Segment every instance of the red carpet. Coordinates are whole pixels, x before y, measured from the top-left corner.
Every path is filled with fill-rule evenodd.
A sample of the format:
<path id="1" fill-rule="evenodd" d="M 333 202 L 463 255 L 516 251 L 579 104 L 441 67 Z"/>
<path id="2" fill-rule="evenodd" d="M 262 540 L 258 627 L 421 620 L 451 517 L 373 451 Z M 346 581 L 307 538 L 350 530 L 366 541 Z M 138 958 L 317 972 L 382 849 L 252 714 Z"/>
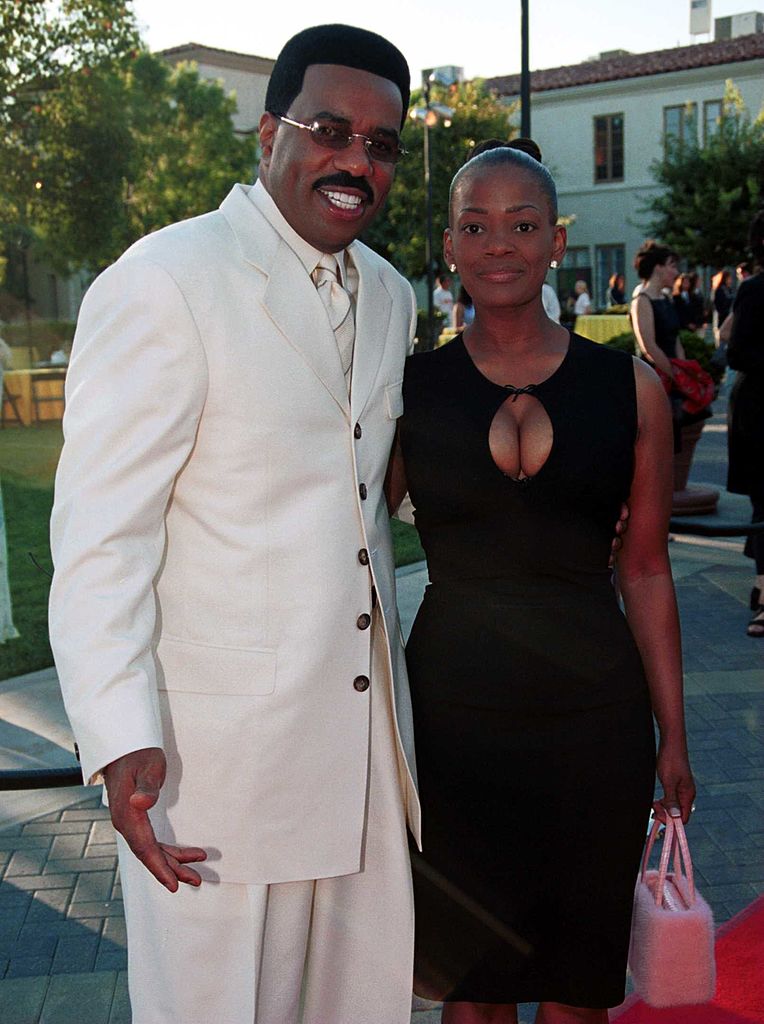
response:
<path id="1" fill-rule="evenodd" d="M 717 985 L 715 998 L 710 1004 L 663 1009 L 652 1009 L 632 995 L 622 1006 L 610 1013 L 610 1020 L 619 1024 L 764 1024 L 764 895 L 718 930 L 716 943 Z"/>

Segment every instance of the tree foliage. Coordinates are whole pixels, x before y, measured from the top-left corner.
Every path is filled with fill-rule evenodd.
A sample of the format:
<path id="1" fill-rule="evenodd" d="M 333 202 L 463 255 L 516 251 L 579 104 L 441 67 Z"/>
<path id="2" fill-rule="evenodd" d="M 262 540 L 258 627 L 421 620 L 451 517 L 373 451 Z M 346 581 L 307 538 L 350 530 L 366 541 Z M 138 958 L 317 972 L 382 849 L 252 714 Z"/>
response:
<path id="1" fill-rule="evenodd" d="M 111 0 L 0 0 L 0 257 L 9 256 L 5 283 L 19 292 L 25 250 L 33 245 L 62 270 L 75 266 L 98 270 L 113 260 L 132 241 L 151 230 L 217 206 L 234 180 L 253 177 L 256 140 L 235 135 L 232 119 L 236 104 L 217 84 L 203 80 L 191 66 L 172 68 L 163 60 L 143 51 L 130 1 Z"/>
<path id="2" fill-rule="evenodd" d="M 62 81 L 84 69 L 119 67 L 131 58 L 139 45 L 139 36 L 130 4 L 114 0 L 0 0 L 0 190 L 0 215 L 3 225 L 27 225 L 37 200 L 37 166 L 40 153 L 39 138 L 39 114 L 50 93 L 58 89 Z"/>
<path id="3" fill-rule="evenodd" d="M 443 232 L 448 222 L 448 193 L 451 180 L 475 143 L 493 137 L 509 139 L 516 133 L 508 122 L 515 108 L 506 106 L 488 92 L 481 80 L 472 81 L 449 87 L 432 86 L 431 102 L 443 104 L 453 109 L 450 127 L 442 120 L 429 130 L 431 175 L 433 202 L 433 261 L 442 264 L 441 249 Z M 426 272 L 425 250 L 426 212 L 423 161 L 423 123 L 410 117 L 403 129 L 402 141 L 409 154 L 399 163 L 385 209 L 366 234 L 365 241 L 389 259 L 407 277 L 422 277 Z M 411 100 L 413 110 L 424 104 L 421 92 L 413 92 Z"/>
<path id="4" fill-rule="evenodd" d="M 137 55 L 126 70 L 88 71 L 67 78 L 50 96 L 40 115 L 41 155 L 38 168 L 41 198 L 37 213 L 37 227 L 48 252 L 58 264 L 85 265 L 97 270 L 111 262 L 134 240 L 169 223 L 204 212 L 219 205 L 234 180 L 252 180 L 254 169 L 256 140 L 235 136 L 232 121 L 236 103 L 217 84 L 201 79 L 196 69 L 185 64 L 172 69 L 163 59 L 144 52 Z"/>
<path id="5" fill-rule="evenodd" d="M 691 263 L 717 267 L 735 264 L 745 255 L 749 224 L 764 199 L 764 109 L 752 123 L 734 83 L 727 81 L 721 117 L 713 134 L 704 142 L 700 139 L 691 118 L 684 140 L 668 139 L 663 158 L 653 165 L 652 170 L 655 180 L 663 190 L 648 203 L 652 231 L 665 243 L 674 248 Z"/>

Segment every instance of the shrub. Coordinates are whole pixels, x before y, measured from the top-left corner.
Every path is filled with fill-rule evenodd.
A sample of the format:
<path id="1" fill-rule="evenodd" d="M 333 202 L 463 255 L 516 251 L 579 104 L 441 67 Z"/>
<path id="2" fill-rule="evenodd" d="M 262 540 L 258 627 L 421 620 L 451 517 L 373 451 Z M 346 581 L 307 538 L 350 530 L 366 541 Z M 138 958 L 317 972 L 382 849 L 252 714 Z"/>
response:
<path id="1" fill-rule="evenodd" d="M 632 331 L 628 331 L 615 336 L 604 343 L 606 347 L 626 352 L 633 355 L 637 353 L 637 345 L 635 336 Z"/>
<path id="2" fill-rule="evenodd" d="M 713 345 L 708 343 L 694 332 L 687 330 L 681 330 L 679 336 L 687 359 L 694 359 L 712 378 L 717 385 L 724 375 L 724 365 L 714 358 L 718 350 Z"/>

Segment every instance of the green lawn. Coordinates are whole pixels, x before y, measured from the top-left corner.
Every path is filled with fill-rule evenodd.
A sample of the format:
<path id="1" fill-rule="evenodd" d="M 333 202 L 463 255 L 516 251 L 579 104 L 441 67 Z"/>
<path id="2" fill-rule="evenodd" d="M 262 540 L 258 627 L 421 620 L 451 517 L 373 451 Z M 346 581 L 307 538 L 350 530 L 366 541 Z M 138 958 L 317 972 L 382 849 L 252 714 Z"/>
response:
<path id="1" fill-rule="evenodd" d="M 0 477 L 6 520 L 10 584 L 14 623 L 21 636 L 0 646 L 0 680 L 50 666 L 52 661 L 47 629 L 47 604 L 50 579 L 47 573 L 51 568 L 48 535 L 48 522 L 52 503 L 54 474 L 62 442 L 60 424 L 43 424 L 37 427 L 0 429 Z M 424 559 L 416 530 L 411 526 L 394 519 L 392 523 L 396 565 L 405 565 Z M 32 555 L 42 568 L 35 567 Z"/>

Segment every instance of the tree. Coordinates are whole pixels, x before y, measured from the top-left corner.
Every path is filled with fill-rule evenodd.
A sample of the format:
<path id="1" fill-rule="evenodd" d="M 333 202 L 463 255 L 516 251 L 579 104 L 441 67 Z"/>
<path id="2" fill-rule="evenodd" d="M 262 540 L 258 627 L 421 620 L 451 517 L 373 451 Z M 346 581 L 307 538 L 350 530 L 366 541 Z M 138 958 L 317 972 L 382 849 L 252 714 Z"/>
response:
<path id="1" fill-rule="evenodd" d="M 454 110 L 449 128 L 441 121 L 430 129 L 430 161 L 433 203 L 433 258 L 437 263 L 444 229 L 448 222 L 448 193 L 451 180 L 476 142 L 493 137 L 509 139 L 516 133 L 509 123 L 515 107 L 509 107 L 490 94 L 482 81 L 476 80 L 450 87 L 432 86 L 431 101 L 444 104 Z M 387 258 L 407 277 L 420 277 L 426 274 L 425 251 L 426 212 L 423 170 L 423 124 L 410 118 L 403 127 L 402 140 L 408 154 L 400 163 L 384 210 L 367 233 L 364 240 Z M 422 92 L 414 92 L 411 99 L 413 110 L 423 104 Z"/>
<path id="2" fill-rule="evenodd" d="M 652 172 L 662 191 L 650 200 L 646 210 L 651 214 L 651 228 L 655 235 L 692 263 L 718 267 L 737 263 L 745 253 L 749 225 L 764 196 L 764 108 L 755 121 L 751 122 L 738 91 L 729 80 L 726 84 L 721 117 L 715 132 L 703 143 L 699 142 L 694 125 L 689 128 L 684 139 L 667 140 L 664 157 L 653 165 Z"/>
<path id="3" fill-rule="evenodd" d="M 234 180 L 251 180 L 254 173 L 256 139 L 235 135 L 232 120 L 236 102 L 215 83 L 201 79 L 197 71 L 186 64 L 172 69 L 163 59 L 144 52 L 137 55 L 127 69 L 85 69 L 66 78 L 48 97 L 39 114 L 39 199 L 36 212 L 37 228 L 51 259 L 59 266 L 80 265 L 97 271 L 115 259 L 134 240 L 171 222 L 204 212 L 219 205 Z"/>
<path id="4" fill-rule="evenodd" d="M 151 230 L 217 206 L 234 180 L 253 178 L 256 140 L 237 137 L 232 124 L 235 102 L 215 83 L 203 81 L 191 66 L 174 68 L 142 49 L 130 3 L 110 0 L 0 0 L 0 89 L 5 89 L 0 105 L 0 256 L 7 256 L 6 284 L 24 298 L 26 252 L 32 245 L 63 272 L 74 266 L 98 270 L 116 258 L 132 241 Z"/>
<path id="5" fill-rule="evenodd" d="M 5 262 L 5 279 L 20 296 L 25 297 L 26 252 L 35 242 L 37 212 L 42 198 L 39 187 L 40 139 L 40 114 L 48 98 L 69 77 L 89 68 L 113 68 L 122 65 L 134 55 L 140 42 L 131 2 L 115 0 L 0 0 L 0 260 Z"/>

